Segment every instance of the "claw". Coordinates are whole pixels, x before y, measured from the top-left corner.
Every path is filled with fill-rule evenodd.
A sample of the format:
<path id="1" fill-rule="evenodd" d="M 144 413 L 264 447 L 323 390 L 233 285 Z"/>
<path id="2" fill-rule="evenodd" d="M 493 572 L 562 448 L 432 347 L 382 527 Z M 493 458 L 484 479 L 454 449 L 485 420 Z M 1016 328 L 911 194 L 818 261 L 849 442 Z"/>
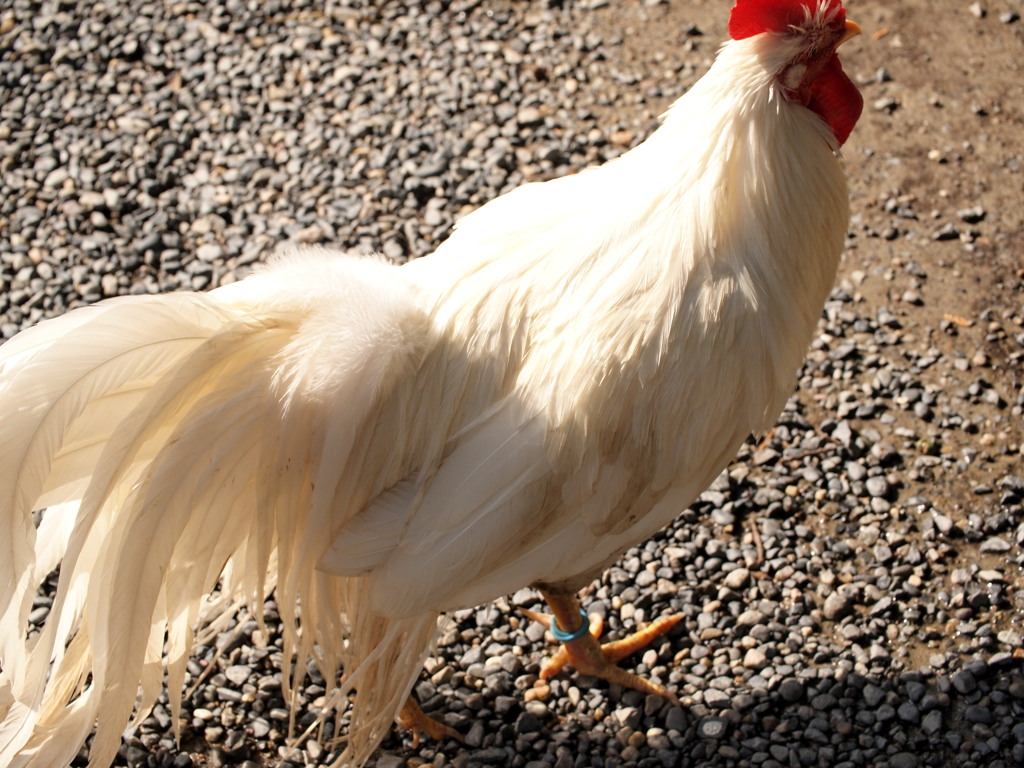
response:
<path id="1" fill-rule="evenodd" d="M 461 734 L 448 726 L 426 715 L 413 697 L 409 696 L 402 708 L 397 719 L 400 726 L 412 732 L 413 750 L 419 747 L 421 733 L 436 741 L 442 741 L 450 738 L 464 744 L 464 739 Z"/>

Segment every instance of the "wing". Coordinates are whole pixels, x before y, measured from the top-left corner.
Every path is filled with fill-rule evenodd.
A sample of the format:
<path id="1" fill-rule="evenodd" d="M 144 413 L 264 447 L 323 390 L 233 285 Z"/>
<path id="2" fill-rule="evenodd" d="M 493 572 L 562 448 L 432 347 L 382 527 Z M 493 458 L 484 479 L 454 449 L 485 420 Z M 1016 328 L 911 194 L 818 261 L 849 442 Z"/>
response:
<path id="1" fill-rule="evenodd" d="M 347 576 L 368 575 L 375 608 L 385 614 L 400 616 L 412 614 L 428 605 L 440 610 L 451 608 L 452 597 L 536 534 L 536 527 L 545 520 L 543 499 L 553 470 L 545 448 L 546 424 L 515 398 L 508 397 L 449 439 L 448 454 L 431 478 L 411 474 L 375 498 L 338 531 L 318 567 L 333 574 Z"/>

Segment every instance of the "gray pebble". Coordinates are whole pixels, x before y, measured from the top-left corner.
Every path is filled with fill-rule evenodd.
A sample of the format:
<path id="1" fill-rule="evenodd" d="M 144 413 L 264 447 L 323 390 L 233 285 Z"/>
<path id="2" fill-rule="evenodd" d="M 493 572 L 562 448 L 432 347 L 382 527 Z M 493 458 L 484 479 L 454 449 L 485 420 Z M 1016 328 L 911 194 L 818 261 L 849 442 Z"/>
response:
<path id="1" fill-rule="evenodd" d="M 805 694 L 804 684 L 800 680 L 791 678 L 785 680 L 780 684 L 779 691 L 782 698 L 787 702 L 796 702 L 802 700 Z"/>
<path id="2" fill-rule="evenodd" d="M 666 729 L 684 732 L 687 726 L 686 716 L 684 710 L 678 707 L 673 707 L 669 709 L 665 719 L 665 725 Z"/>
<path id="3" fill-rule="evenodd" d="M 865 483 L 868 493 L 874 497 L 884 497 L 888 495 L 890 489 L 889 484 L 885 477 L 881 476 L 874 476 L 868 478 Z"/>
<path id="4" fill-rule="evenodd" d="M 750 570 L 746 568 L 740 567 L 729 572 L 723 580 L 724 585 L 732 589 L 739 589 L 746 584 L 750 577 Z"/>
<path id="5" fill-rule="evenodd" d="M 537 717 L 529 712 L 523 711 L 516 720 L 515 725 L 516 733 L 520 734 L 533 733 L 539 731 L 541 727 L 541 722 Z"/>
<path id="6" fill-rule="evenodd" d="M 831 621 L 837 621 L 851 614 L 857 601 L 856 593 L 855 589 L 845 586 L 831 593 L 826 599 L 824 604 L 823 611 L 825 618 Z"/>
<path id="7" fill-rule="evenodd" d="M 992 713 L 988 707 L 977 705 L 968 705 L 964 711 L 964 717 L 967 722 L 974 723 L 978 723 L 986 725 L 990 725 L 995 721 Z"/>
<path id="8" fill-rule="evenodd" d="M 863 688 L 862 694 L 866 703 L 871 707 L 878 707 L 885 698 L 885 691 L 874 683 L 870 683 Z"/>
<path id="9" fill-rule="evenodd" d="M 708 688 L 704 693 L 704 701 L 707 706 L 714 709 L 721 709 L 729 706 L 731 702 L 729 695 L 722 691 L 712 688 Z"/>
<path id="10" fill-rule="evenodd" d="M 728 724 L 725 720 L 718 718 L 703 718 L 698 725 L 698 733 L 701 738 L 720 739 L 725 735 L 728 729 Z"/>
<path id="11" fill-rule="evenodd" d="M 890 758 L 888 764 L 889 768 L 917 768 L 920 764 L 920 760 L 917 754 L 909 752 L 898 752 Z"/>

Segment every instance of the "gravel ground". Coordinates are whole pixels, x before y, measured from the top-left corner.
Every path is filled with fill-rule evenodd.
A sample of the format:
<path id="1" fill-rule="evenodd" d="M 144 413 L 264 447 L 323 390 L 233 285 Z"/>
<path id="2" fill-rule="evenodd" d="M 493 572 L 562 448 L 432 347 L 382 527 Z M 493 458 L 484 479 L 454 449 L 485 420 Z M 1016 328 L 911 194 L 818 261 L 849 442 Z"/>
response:
<path id="1" fill-rule="evenodd" d="M 609 638 L 673 611 L 687 618 L 629 665 L 675 688 L 684 708 L 573 674 L 553 681 L 549 695 L 533 686 L 548 644 L 515 608 L 542 606 L 530 589 L 453 617 L 416 691 L 425 708 L 466 734 L 466 743 L 420 744 L 397 732 L 382 746 L 378 768 L 408 765 L 583 766 L 1007 766 L 1024 764 L 1024 469 L 1021 465 L 1024 337 L 1021 40 L 1020 2 L 849 1 L 850 13 L 869 33 L 844 49 L 847 68 L 863 86 L 868 111 L 846 149 L 854 212 L 843 268 L 794 396 L 770 436 L 747 445 L 727 472 L 672 527 L 630 552 L 586 592 L 586 608 L 607 618 Z M 528 180 L 555 177 L 616 156 L 650 132 L 660 111 L 704 72 L 724 31 L 728 2 L 389 2 L 7 2 L 0 7 L 0 324 L 4 339 L 47 316 L 115 294 L 210 288 L 236 279 L 285 243 L 321 243 L 405 260 L 431 252 L 459 215 Z M 267 637 L 246 620 L 196 651 L 180 747 L 169 737 L 170 715 L 161 706 L 123 746 L 119 765 L 317 765 L 331 760 L 330 729 L 287 748 L 289 713 L 280 694 L 272 602 Z M 294 712 L 299 726 L 313 720 L 326 686 L 312 673 Z M 48 601 L 41 595 L 34 619 L 44 620 Z"/>

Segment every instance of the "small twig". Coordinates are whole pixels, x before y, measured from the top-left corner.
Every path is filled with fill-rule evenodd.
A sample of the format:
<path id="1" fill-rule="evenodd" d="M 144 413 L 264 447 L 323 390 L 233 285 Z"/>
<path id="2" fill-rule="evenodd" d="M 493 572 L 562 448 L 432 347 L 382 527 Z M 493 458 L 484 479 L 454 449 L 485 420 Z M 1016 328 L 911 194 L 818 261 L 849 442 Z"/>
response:
<path id="1" fill-rule="evenodd" d="M 757 446 L 755 450 L 760 451 L 764 449 L 770 442 L 774 436 L 775 430 L 774 426 L 767 434 L 763 439 Z"/>
<path id="2" fill-rule="evenodd" d="M 800 453 L 789 456 L 782 456 L 780 460 L 785 461 L 801 460 L 804 458 L 815 455 L 826 453 L 833 449 L 834 446 L 830 445 L 831 446 L 820 446 L 817 448 L 807 450 Z"/>
<path id="3" fill-rule="evenodd" d="M 762 566 L 765 561 L 765 551 L 757 523 L 756 517 L 749 517 L 746 521 L 752 536 L 757 553 L 757 561 L 752 564 L 756 567 Z"/>

